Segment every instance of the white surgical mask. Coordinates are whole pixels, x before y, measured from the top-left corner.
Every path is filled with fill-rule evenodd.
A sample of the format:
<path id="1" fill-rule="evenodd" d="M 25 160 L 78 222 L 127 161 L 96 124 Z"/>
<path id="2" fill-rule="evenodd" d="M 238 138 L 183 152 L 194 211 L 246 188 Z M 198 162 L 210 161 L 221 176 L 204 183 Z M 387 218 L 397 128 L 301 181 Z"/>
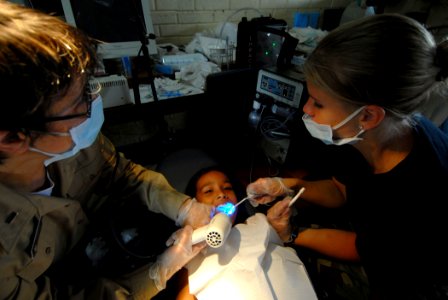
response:
<path id="1" fill-rule="evenodd" d="M 337 130 L 351 120 L 365 108 L 365 106 L 362 106 L 351 114 L 345 119 L 338 124 L 332 127 L 329 125 L 323 124 L 319 124 L 312 120 L 308 114 L 303 115 L 302 119 L 308 131 L 313 137 L 318 139 L 328 145 L 336 145 L 353 144 L 363 139 L 359 137 L 363 132 L 364 134 L 364 129 L 362 129 L 354 136 L 349 138 L 345 138 L 334 140 L 333 137 L 333 130 Z"/>
<path id="2" fill-rule="evenodd" d="M 68 158 L 73 156 L 78 153 L 82 149 L 84 149 L 92 145 L 99 133 L 101 128 L 104 121 L 104 116 L 103 112 L 102 99 L 99 95 L 92 103 L 91 112 L 91 116 L 85 120 L 80 124 L 70 129 L 68 133 L 61 133 L 57 135 L 64 136 L 71 136 L 74 146 L 69 150 L 65 152 L 61 153 L 52 153 L 43 151 L 36 148 L 30 147 L 30 150 L 39 153 L 49 156 L 50 158 L 44 161 L 44 165 L 47 166 L 54 162 Z"/>

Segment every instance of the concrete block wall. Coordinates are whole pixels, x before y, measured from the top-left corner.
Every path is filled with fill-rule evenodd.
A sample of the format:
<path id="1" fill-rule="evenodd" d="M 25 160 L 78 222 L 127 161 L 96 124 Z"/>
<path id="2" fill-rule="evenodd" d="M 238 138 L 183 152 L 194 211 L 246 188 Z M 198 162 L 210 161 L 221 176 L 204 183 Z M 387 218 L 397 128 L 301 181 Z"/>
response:
<path id="1" fill-rule="evenodd" d="M 196 33 L 201 32 L 214 30 L 219 24 L 226 21 L 238 24 L 242 17 L 247 17 L 249 20 L 255 17 L 260 17 L 260 11 L 263 16 L 271 16 L 277 19 L 282 19 L 286 21 L 289 27 L 293 27 L 294 12 L 320 12 L 322 17 L 323 10 L 329 8 L 338 8 L 345 7 L 353 0 L 151 0 L 151 13 L 157 44 L 172 43 L 176 45 L 187 45 L 193 38 Z"/>

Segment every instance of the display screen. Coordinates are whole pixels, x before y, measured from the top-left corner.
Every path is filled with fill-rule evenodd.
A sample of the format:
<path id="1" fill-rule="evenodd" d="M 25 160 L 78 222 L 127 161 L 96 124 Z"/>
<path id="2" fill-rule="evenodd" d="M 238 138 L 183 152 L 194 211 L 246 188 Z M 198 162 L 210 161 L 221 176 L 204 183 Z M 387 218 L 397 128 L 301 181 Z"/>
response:
<path id="1" fill-rule="evenodd" d="M 284 37 L 271 32 L 257 31 L 257 42 L 255 52 L 255 60 L 257 66 L 262 67 L 276 66 L 280 53 L 284 39 Z"/>
<path id="2" fill-rule="evenodd" d="M 290 101 L 294 101 L 295 90 L 295 86 L 290 85 L 284 82 L 279 81 L 270 77 L 263 75 L 261 79 L 260 88 L 264 90 L 279 96 Z"/>
<path id="3" fill-rule="evenodd" d="M 80 28 L 92 37 L 109 43 L 118 42 L 138 41 L 143 19 L 142 7 L 139 5 L 134 5 L 133 1 L 125 0 L 103 1 L 95 0 L 72 0 L 71 3 L 77 27 Z"/>
<path id="4" fill-rule="evenodd" d="M 157 54 L 157 47 L 154 38 L 147 40 L 150 34 L 154 33 L 150 12 L 150 0 L 61 0 L 64 12 L 64 16 L 67 23 L 79 28 L 91 37 L 101 41 L 98 48 L 98 52 L 102 58 L 119 58 L 128 56 L 133 57 L 138 56 L 142 48 L 143 42 L 147 47 L 150 54 Z"/>

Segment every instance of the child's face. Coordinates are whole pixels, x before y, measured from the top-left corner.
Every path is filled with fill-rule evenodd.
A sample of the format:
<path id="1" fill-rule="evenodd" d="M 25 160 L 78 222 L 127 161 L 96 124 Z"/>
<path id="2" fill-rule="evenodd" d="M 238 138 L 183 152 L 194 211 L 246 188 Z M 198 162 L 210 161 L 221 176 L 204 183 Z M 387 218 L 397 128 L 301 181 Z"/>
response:
<path id="1" fill-rule="evenodd" d="M 210 171 L 210 172 L 203 174 L 199 179 L 196 184 L 196 194 L 195 198 L 202 203 L 210 204 L 216 207 L 217 206 L 229 202 L 236 204 L 237 202 L 237 198 L 228 177 L 223 173 L 219 171 Z"/>

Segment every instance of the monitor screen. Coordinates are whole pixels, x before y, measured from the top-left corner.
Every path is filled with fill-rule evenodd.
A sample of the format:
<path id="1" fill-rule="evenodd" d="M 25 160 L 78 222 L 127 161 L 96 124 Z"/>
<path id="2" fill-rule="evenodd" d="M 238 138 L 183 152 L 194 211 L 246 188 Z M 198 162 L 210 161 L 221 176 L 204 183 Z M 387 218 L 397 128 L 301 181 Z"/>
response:
<path id="1" fill-rule="evenodd" d="M 154 33 L 153 26 L 150 14 L 150 0 L 62 0 L 62 4 L 65 18 L 68 23 L 82 30 L 90 36 L 103 42 L 99 45 L 98 52 L 102 58 L 118 58 L 128 56 L 133 57 L 138 56 L 142 45 L 141 33 L 148 35 Z M 149 39 L 148 47 L 148 51 L 151 56 L 157 54 L 156 43 L 154 39 Z"/>
<path id="2" fill-rule="evenodd" d="M 289 73 L 284 70 L 280 71 L 279 69 L 271 68 L 259 70 L 258 75 L 256 91 L 259 93 L 272 97 L 276 101 L 283 103 L 293 108 L 298 109 L 304 92 L 304 81 L 300 74 L 297 74 L 290 72 Z"/>
<path id="3" fill-rule="evenodd" d="M 277 61 L 279 57 L 281 48 L 285 37 L 268 31 L 260 30 L 256 32 L 256 41 L 257 41 L 255 49 L 255 59 L 257 67 L 272 67 L 277 65 Z"/>

